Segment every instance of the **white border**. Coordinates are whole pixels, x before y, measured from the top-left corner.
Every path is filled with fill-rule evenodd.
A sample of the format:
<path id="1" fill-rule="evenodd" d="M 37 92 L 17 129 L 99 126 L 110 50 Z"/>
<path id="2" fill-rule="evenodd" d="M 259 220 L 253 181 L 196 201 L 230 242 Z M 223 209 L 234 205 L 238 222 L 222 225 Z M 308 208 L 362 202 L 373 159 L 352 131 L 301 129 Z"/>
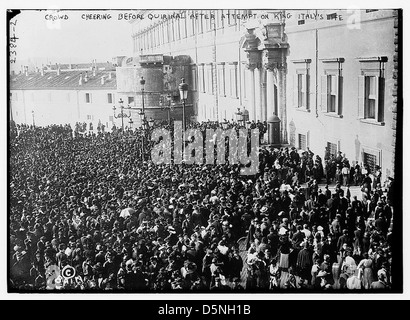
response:
<path id="1" fill-rule="evenodd" d="M 0 202 L 2 206 L 2 216 L 0 220 L 1 235 L 0 246 L 0 272 L 1 276 L 0 285 L 0 298 L 7 300 L 13 299 L 26 300 L 46 299 L 51 300 L 70 300 L 74 299 L 89 300 L 93 299 L 106 300 L 218 300 L 234 299 L 239 301 L 246 300 L 303 300 L 307 299 L 336 300 L 354 299 L 359 300 L 401 300 L 410 298 L 410 290 L 409 275 L 410 265 L 409 261 L 410 257 L 409 247 L 410 239 L 410 231 L 409 216 L 404 208 L 408 208 L 408 197 L 405 196 L 408 190 L 408 185 L 404 182 L 403 193 L 403 294 L 270 294 L 222 294 L 218 295 L 202 294 L 107 294 L 11 294 L 7 293 L 7 284 L 6 280 L 7 270 L 7 199 L 7 139 L 6 132 L 8 115 L 5 103 L 8 96 L 6 89 L 6 83 L 4 83 L 2 95 L 3 109 L 3 117 L 1 146 L 0 150 L 3 163 L 0 170 L 0 178 L 2 182 L 0 192 Z M 149 1 L 142 2 L 117 0 L 112 2 L 106 1 L 100 1 L 96 4 L 82 0 L 62 1 L 57 2 L 51 1 L 6 0 L 1 2 L 2 28 L 6 27 L 6 9 L 42 9 L 53 8 L 57 5 L 64 9 L 126 9 L 130 8 L 149 9 L 175 8 L 200 9 L 226 8 L 263 9 L 275 8 L 284 9 L 304 9 L 319 8 L 323 9 L 346 8 L 378 8 L 382 9 L 403 8 L 403 57 L 408 56 L 408 32 L 407 23 L 409 16 L 409 2 L 404 0 L 377 1 L 373 0 L 359 1 L 297 1 L 288 0 L 284 3 L 268 1 L 248 1 L 240 0 L 220 2 L 213 1 L 203 2 L 190 2 L 188 7 L 186 1 L 180 0 L 172 0 L 172 7 L 169 1 Z M 410 73 L 407 67 L 407 61 L 403 58 L 403 88 L 407 87 Z M 4 28 L 1 34 L 3 46 L 1 57 L 4 64 L 7 60 L 5 56 L 6 32 Z M 403 161 L 403 181 L 410 180 L 410 174 L 406 165 L 406 161 Z M 409 159 L 409 149 L 403 146 L 403 159 Z M 405 144 L 408 129 L 403 125 L 403 139 Z M 409 101 L 408 91 L 404 90 L 403 101 Z M 408 115 L 404 112 L 403 124 L 408 123 Z M 7 81 L 6 71 L 2 81 Z M 6 64 L 3 70 L 7 70 Z"/>

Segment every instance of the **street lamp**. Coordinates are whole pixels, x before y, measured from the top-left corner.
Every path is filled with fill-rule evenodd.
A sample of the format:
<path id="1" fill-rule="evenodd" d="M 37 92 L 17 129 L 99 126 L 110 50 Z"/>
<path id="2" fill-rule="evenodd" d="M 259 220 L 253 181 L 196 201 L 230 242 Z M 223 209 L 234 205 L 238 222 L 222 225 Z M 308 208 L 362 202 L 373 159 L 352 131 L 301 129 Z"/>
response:
<path id="1" fill-rule="evenodd" d="M 182 77 L 181 82 L 179 85 L 180 98 L 182 99 L 183 105 L 183 128 L 184 132 L 186 130 L 186 126 L 185 121 L 186 123 L 185 116 L 185 105 L 188 94 L 188 84 L 185 83 L 185 79 L 183 78 Z"/>
<path id="2" fill-rule="evenodd" d="M 141 109 L 138 113 L 139 116 L 142 124 L 141 126 L 143 130 L 143 133 L 141 141 L 141 156 L 142 160 L 144 160 L 145 148 L 144 144 L 145 136 L 146 123 L 145 118 L 145 112 L 142 110 Z"/>
<path id="3" fill-rule="evenodd" d="M 235 112 L 236 119 L 239 124 L 243 119 L 243 113 L 241 112 L 239 106 L 237 109 L 237 112 Z"/>
<path id="4" fill-rule="evenodd" d="M 144 96 L 145 84 L 145 80 L 141 75 L 140 82 L 141 87 L 142 101 L 142 112 L 145 114 Z"/>
<path id="5" fill-rule="evenodd" d="M 124 118 L 131 118 L 131 114 L 127 115 L 124 111 L 124 109 L 123 102 L 122 97 L 119 101 L 121 111 L 117 116 L 115 113 L 116 108 L 117 107 L 113 106 L 114 116 L 114 118 L 121 118 L 122 126 L 122 131 L 124 131 Z"/>
<path id="6" fill-rule="evenodd" d="M 33 127 L 35 127 L 34 113 L 34 110 L 32 110 L 32 117 L 33 123 Z"/>

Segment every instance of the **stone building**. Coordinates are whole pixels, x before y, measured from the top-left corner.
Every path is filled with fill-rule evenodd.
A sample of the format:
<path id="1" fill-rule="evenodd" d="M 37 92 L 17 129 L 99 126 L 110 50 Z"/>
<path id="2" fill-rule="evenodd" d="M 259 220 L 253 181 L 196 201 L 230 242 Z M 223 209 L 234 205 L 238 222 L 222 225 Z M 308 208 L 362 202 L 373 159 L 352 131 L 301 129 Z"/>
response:
<path id="1" fill-rule="evenodd" d="M 248 113 L 250 121 L 265 121 L 274 115 L 279 116 L 281 142 L 304 150 L 308 148 L 323 158 L 326 147 L 333 155 L 342 151 L 351 162 L 366 163 L 372 170 L 377 165 L 381 166 L 384 178 L 394 175 L 394 163 L 397 110 L 398 47 L 397 42 L 397 10 L 223 10 L 139 11 L 139 16 L 145 18 L 132 21 L 134 49 L 134 56 L 162 55 L 171 57 L 184 56 L 190 61 L 189 96 L 192 107 L 193 119 L 200 121 L 229 119 L 236 120 L 239 113 Z M 136 69 L 145 67 L 135 63 Z"/>

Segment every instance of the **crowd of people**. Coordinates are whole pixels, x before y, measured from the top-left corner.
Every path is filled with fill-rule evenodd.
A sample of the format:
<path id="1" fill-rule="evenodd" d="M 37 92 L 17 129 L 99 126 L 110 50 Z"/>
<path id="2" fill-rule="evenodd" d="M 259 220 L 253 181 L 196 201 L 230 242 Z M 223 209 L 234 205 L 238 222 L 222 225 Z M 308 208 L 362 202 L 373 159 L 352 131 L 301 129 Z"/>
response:
<path id="1" fill-rule="evenodd" d="M 154 164 L 148 159 L 153 142 L 148 141 L 146 131 L 139 129 L 123 132 L 118 129 L 80 134 L 68 125 L 41 127 L 20 125 L 12 128 L 9 141 L 9 237 L 10 287 L 16 290 L 90 290 L 148 292 L 209 291 L 270 291 L 288 289 L 302 290 L 389 289 L 392 283 L 393 205 L 394 179 L 382 183 L 381 176 L 356 165 L 351 168 L 348 160 L 341 154 L 334 156 L 325 155 L 325 161 L 309 150 L 300 152 L 293 147 L 262 147 L 259 156 L 259 173 L 252 176 L 241 175 L 238 164 L 209 165 L 203 164 L 186 165 Z M 191 128 L 215 128 L 222 124 L 214 123 L 191 124 Z M 350 195 L 349 184 L 361 186 L 361 197 Z M 349 177 L 339 180 L 338 169 L 349 165 Z M 68 266 L 73 269 L 72 277 L 65 276 L 63 270 Z M 323 180 L 336 186 L 318 187 Z M 334 163 L 336 172 L 325 169 Z M 360 170 L 360 180 L 354 175 Z"/>

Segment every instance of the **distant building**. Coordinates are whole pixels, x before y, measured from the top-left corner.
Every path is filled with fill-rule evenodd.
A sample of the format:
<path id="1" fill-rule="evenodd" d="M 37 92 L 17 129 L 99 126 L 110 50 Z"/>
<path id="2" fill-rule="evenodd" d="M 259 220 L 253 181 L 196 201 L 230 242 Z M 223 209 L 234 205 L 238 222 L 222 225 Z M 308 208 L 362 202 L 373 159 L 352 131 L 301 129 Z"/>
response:
<path id="1" fill-rule="evenodd" d="M 41 126 L 52 124 L 64 124 L 69 123 L 73 125 L 78 122 L 92 123 L 95 129 L 99 122 L 110 129 L 115 121 L 118 126 L 121 122 L 113 117 L 113 106 L 119 107 L 117 103 L 119 98 L 116 93 L 116 72 L 111 63 L 101 64 L 94 62 L 86 64 L 65 65 L 59 64 L 44 67 L 36 72 L 28 72 L 28 68 L 18 74 L 12 73 L 10 77 L 10 117 L 17 123 L 35 124 Z"/>

